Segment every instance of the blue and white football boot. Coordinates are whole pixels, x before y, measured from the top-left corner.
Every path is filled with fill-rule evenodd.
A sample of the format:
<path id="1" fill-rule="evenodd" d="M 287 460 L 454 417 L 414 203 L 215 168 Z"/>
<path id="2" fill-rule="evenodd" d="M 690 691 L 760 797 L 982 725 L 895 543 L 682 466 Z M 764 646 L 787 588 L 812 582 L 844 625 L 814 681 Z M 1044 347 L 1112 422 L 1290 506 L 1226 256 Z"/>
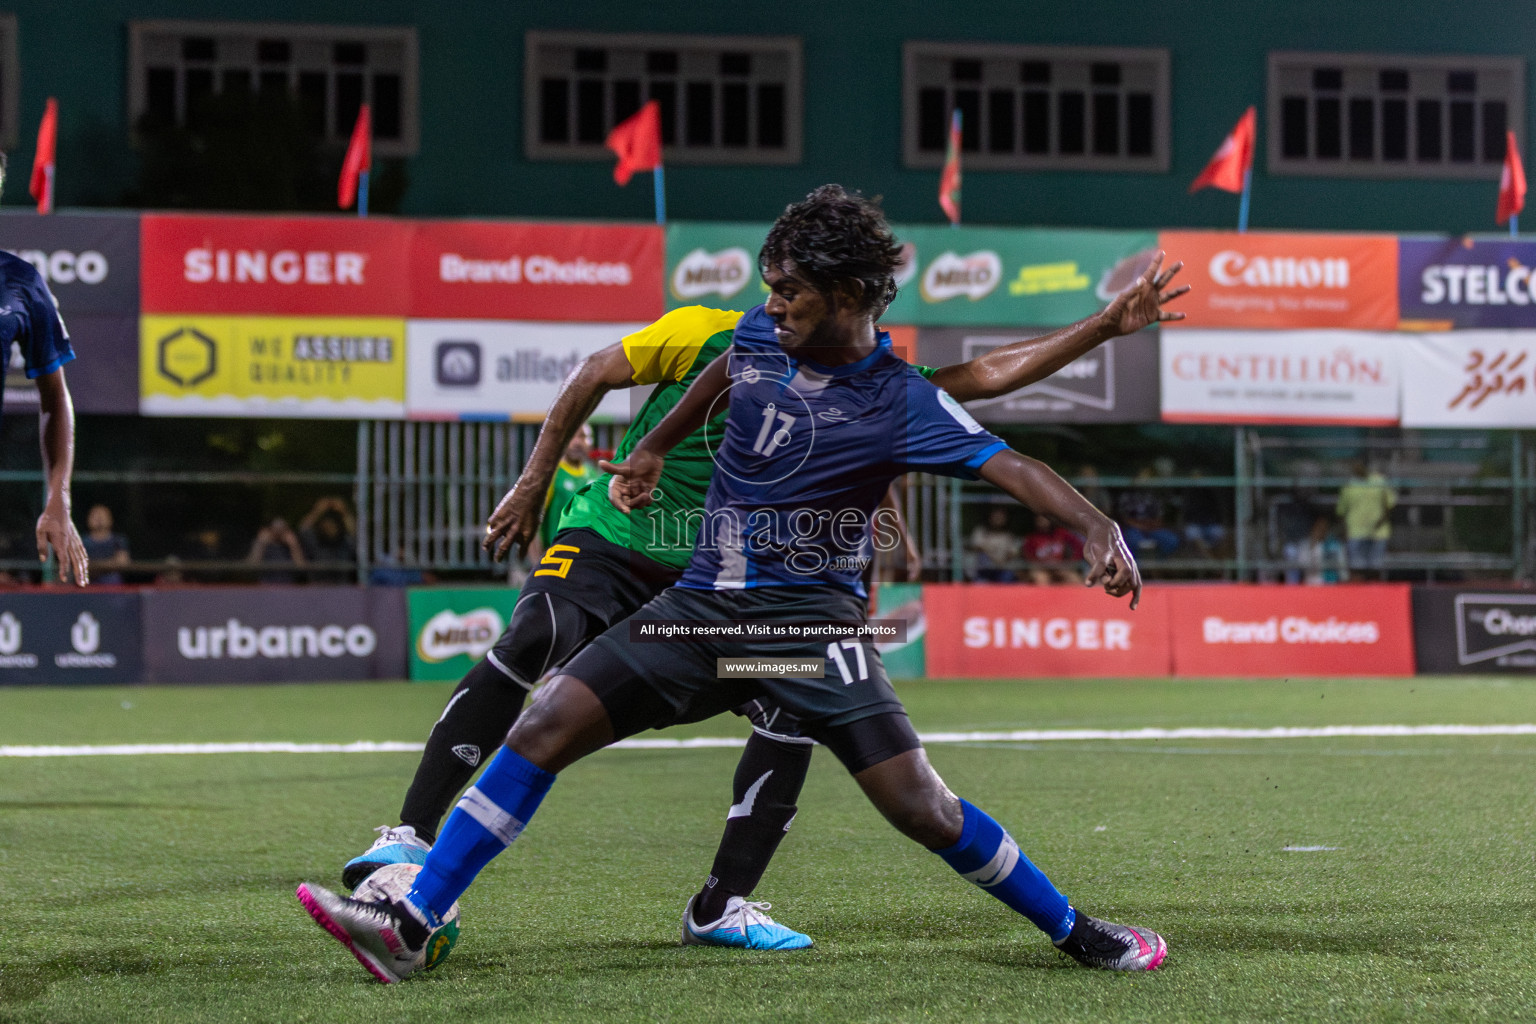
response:
<path id="1" fill-rule="evenodd" d="M 765 913 L 772 905 L 765 902 L 750 902 L 737 895 L 728 899 L 725 912 L 717 921 L 701 926 L 694 924 L 692 916 L 693 898 L 688 901 L 682 920 L 682 944 L 687 945 L 709 945 L 761 950 L 787 950 L 809 948 L 814 944 L 810 937 L 776 923 Z"/>
<path id="2" fill-rule="evenodd" d="M 432 845 L 417 837 L 412 826 L 378 826 L 379 838 L 361 855 L 352 859 L 344 865 L 342 873 L 343 883 L 350 889 L 354 889 L 366 878 L 381 867 L 393 864 L 423 864 Z"/>

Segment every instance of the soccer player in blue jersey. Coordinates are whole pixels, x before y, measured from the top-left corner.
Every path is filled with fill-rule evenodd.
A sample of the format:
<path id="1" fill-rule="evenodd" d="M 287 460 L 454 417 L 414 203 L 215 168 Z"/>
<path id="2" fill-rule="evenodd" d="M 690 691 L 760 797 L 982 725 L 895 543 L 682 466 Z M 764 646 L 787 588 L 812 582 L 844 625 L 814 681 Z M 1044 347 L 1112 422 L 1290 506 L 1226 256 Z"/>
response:
<path id="1" fill-rule="evenodd" d="M 611 495 L 622 510 L 648 504 L 668 450 L 707 422 L 721 402 L 729 407 L 697 546 L 680 581 L 584 649 L 551 681 L 513 727 L 504 746 L 455 808 L 408 894 L 399 899 L 350 900 L 307 882 L 296 893 L 312 916 L 382 982 L 397 981 L 438 958 L 451 940 L 442 918 L 483 867 L 521 834 L 560 771 L 583 756 L 644 729 L 707 718 L 759 696 L 773 700 L 842 761 L 866 794 L 896 828 L 1041 928 L 1059 948 L 1084 964 L 1118 970 L 1153 970 L 1164 960 L 1167 943 L 1153 931 L 1105 922 L 1077 911 L 992 817 L 950 793 L 931 765 L 868 640 L 797 630 L 797 623 L 862 623 L 866 612 L 860 573 L 870 554 L 873 515 L 890 481 L 911 469 L 982 478 L 1085 537 L 1090 584 L 1139 601 L 1140 575 L 1116 525 L 1044 465 L 1012 452 L 944 393 L 895 356 L 873 318 L 889 302 L 899 250 L 876 207 L 829 185 L 784 212 L 759 255 L 770 300 L 741 318 L 729 349 L 705 369 L 679 403 L 615 466 Z M 717 658 L 769 656 L 824 661 L 822 675 L 717 679 Z M 678 620 L 723 632 L 665 644 L 646 640 Z M 773 631 L 771 640 L 731 633 L 742 622 Z"/>

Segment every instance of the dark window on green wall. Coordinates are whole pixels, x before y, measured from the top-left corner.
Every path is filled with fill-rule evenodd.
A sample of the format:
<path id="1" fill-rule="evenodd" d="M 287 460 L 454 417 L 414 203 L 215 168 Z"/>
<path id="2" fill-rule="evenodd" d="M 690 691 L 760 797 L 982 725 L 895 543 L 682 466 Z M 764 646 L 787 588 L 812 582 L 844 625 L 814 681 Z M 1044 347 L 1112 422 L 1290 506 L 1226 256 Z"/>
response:
<path id="1" fill-rule="evenodd" d="M 358 72 L 335 75 L 335 123 L 339 126 L 344 125 L 351 126 L 355 125 L 364 95 L 364 76 Z"/>
<path id="2" fill-rule="evenodd" d="M 176 73 L 174 69 L 162 67 L 149 67 L 146 74 L 146 98 L 147 112 L 157 118 L 169 122 L 176 121 Z"/>
<path id="3" fill-rule="evenodd" d="M 1503 102 L 1492 101 L 1483 103 L 1483 153 L 1482 157 L 1485 162 L 1502 162 L 1506 156 L 1507 109 Z"/>
<path id="4" fill-rule="evenodd" d="M 1315 156 L 1320 159 L 1338 159 L 1342 154 L 1341 133 L 1341 115 L 1340 100 L 1336 97 L 1318 97 L 1315 102 L 1316 135 L 1315 140 Z"/>
<path id="5" fill-rule="evenodd" d="M 329 80 L 326 74 L 319 72 L 301 72 L 298 81 L 298 91 L 307 124 L 318 135 L 324 136 L 329 94 Z"/>
<path id="6" fill-rule="evenodd" d="M 1469 101 L 1456 101 L 1449 104 L 1449 153 L 1451 161 L 1462 162 L 1473 162 L 1476 158 L 1476 149 L 1475 104 Z"/>
<path id="7" fill-rule="evenodd" d="M 1028 90 L 1023 93 L 1023 147 L 1026 154 L 1049 154 L 1051 146 L 1050 94 L 1044 91 Z"/>
<path id="8" fill-rule="evenodd" d="M 1154 154 L 1155 140 L 1154 108 L 1153 97 L 1147 93 L 1132 93 L 1127 96 L 1127 153 L 1136 156 L 1150 156 Z"/>
<path id="9" fill-rule="evenodd" d="M 247 69 L 228 69 L 223 72 L 221 83 L 221 91 L 227 94 L 248 94 L 251 90 L 251 72 Z"/>
<path id="10" fill-rule="evenodd" d="M 638 111 L 641 105 L 641 96 L 640 81 L 631 79 L 621 79 L 613 82 L 614 122 L 618 123 L 628 118 Z"/>
<path id="11" fill-rule="evenodd" d="M 991 90 L 988 94 L 988 105 L 989 151 L 1001 153 L 1012 153 L 1015 148 L 1016 123 L 1015 108 L 1015 91 L 1011 90 Z"/>
<path id="12" fill-rule="evenodd" d="M 689 82 L 686 88 L 686 142 L 690 145 L 708 146 L 714 143 L 714 86 L 708 82 Z"/>
<path id="13" fill-rule="evenodd" d="M 257 60 L 262 63 L 288 63 L 291 58 L 291 47 L 288 40 L 280 39 L 264 39 L 257 42 Z"/>
<path id="14" fill-rule="evenodd" d="M 183 61 L 212 61 L 216 59 L 217 51 L 215 40 L 210 37 L 195 36 L 183 39 L 181 48 Z"/>
<path id="15" fill-rule="evenodd" d="M 1281 132 L 1282 154 L 1288 158 L 1305 159 L 1309 153 L 1308 134 L 1307 100 L 1303 97 L 1287 97 L 1282 100 Z"/>
<path id="16" fill-rule="evenodd" d="M 576 93 L 576 137 L 578 142 L 602 144 L 606 137 L 605 112 L 605 91 L 603 79 L 578 79 Z"/>
<path id="17" fill-rule="evenodd" d="M 919 147 L 926 150 L 943 150 L 946 145 L 948 130 L 948 110 L 945 90 L 941 88 L 927 88 L 919 91 Z"/>
<path id="18" fill-rule="evenodd" d="M 1375 105 L 1372 99 L 1364 98 L 1350 98 L 1349 103 L 1349 124 L 1348 128 L 1349 144 L 1349 157 L 1353 160 L 1373 160 L 1375 156 Z"/>
<path id="19" fill-rule="evenodd" d="M 1085 97 L 1082 92 L 1073 90 L 1057 93 L 1058 113 L 1059 152 L 1063 154 L 1083 154 L 1085 147 Z"/>
<path id="20" fill-rule="evenodd" d="M 339 66 L 356 66 L 365 64 L 367 60 L 367 49 L 364 43 L 358 42 L 339 42 L 333 45 L 333 62 Z"/>
<path id="21" fill-rule="evenodd" d="M 981 100 L 980 91 L 973 89 L 961 89 L 954 93 L 954 108 L 961 113 L 961 147 L 964 152 L 979 152 L 981 136 Z"/>
<path id="22" fill-rule="evenodd" d="M 574 62 L 576 71 L 601 73 L 606 71 L 608 67 L 607 51 L 599 48 L 579 48 L 575 51 Z"/>
<path id="23" fill-rule="evenodd" d="M 758 85 L 758 145 L 765 148 L 782 149 L 786 144 L 786 122 L 787 100 L 784 86 L 775 84 Z"/>
<path id="24" fill-rule="evenodd" d="M 721 86 L 721 141 L 724 146 L 738 148 L 748 146 L 750 139 L 750 116 L 749 87 L 743 82 L 730 82 Z"/>
<path id="25" fill-rule="evenodd" d="M 675 82 L 652 80 L 649 86 L 649 98 L 657 101 L 660 112 L 662 141 L 666 145 L 674 145 L 677 141 L 677 87 Z"/>
<path id="26" fill-rule="evenodd" d="M 1120 151 L 1120 98 L 1118 93 L 1095 93 L 1093 97 L 1093 152 L 1097 155 L 1117 155 Z"/>
<path id="27" fill-rule="evenodd" d="M 1434 100 L 1419 100 L 1416 104 L 1417 159 L 1421 161 L 1439 161 L 1442 157 L 1441 134 L 1441 103 Z"/>
<path id="28" fill-rule="evenodd" d="M 402 129 L 402 84 L 399 76 L 390 74 L 375 74 L 373 78 L 372 88 L 373 104 L 373 131 L 376 138 L 390 140 L 400 138 Z"/>
<path id="29" fill-rule="evenodd" d="M 1382 159 L 1389 161 L 1405 161 L 1408 156 L 1408 102 L 1403 99 L 1385 99 L 1382 103 Z"/>
<path id="30" fill-rule="evenodd" d="M 566 142 L 570 136 L 569 122 L 569 86 L 566 79 L 543 79 L 540 86 L 540 131 L 541 139 L 546 142 Z"/>

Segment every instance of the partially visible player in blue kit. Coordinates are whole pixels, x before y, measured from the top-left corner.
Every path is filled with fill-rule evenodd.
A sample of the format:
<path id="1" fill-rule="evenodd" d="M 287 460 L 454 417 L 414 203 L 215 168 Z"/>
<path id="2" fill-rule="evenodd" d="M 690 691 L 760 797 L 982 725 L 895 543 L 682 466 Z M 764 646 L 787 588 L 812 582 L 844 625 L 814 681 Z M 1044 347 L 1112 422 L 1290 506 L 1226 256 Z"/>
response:
<path id="1" fill-rule="evenodd" d="M 483 867 L 520 835 L 560 771 L 587 754 L 640 731 L 708 718 L 757 697 L 767 697 L 799 720 L 802 732 L 829 747 L 894 827 L 1042 929 L 1061 950 L 1088 966 L 1135 971 L 1156 969 L 1166 956 L 1166 942 L 1152 930 L 1114 924 L 1077 912 L 994 819 L 951 793 L 930 764 L 871 643 L 856 638 L 704 639 L 645 643 L 655 623 L 863 623 L 866 607 L 860 574 L 870 555 L 873 514 L 892 480 L 912 470 L 983 479 L 1086 538 L 1087 584 L 1139 601 L 1140 575 L 1116 525 L 1043 464 L 1015 453 L 891 351 L 889 337 L 875 329 L 874 315 L 888 304 L 900 251 L 874 204 L 828 185 L 784 212 L 768 235 L 759 260 L 771 297 L 737 323 L 731 347 L 707 367 L 676 406 L 611 471 L 613 503 L 625 511 L 650 503 L 668 451 L 729 403 L 699 538 L 682 580 L 586 647 L 547 685 L 509 733 L 505 745 L 453 811 L 408 894 L 369 901 L 344 898 L 308 882 L 297 893 L 311 915 L 381 981 L 399 981 L 441 954 L 452 939 L 443 918 Z M 820 676 L 717 678 L 718 658 L 791 658 L 824 664 Z"/>

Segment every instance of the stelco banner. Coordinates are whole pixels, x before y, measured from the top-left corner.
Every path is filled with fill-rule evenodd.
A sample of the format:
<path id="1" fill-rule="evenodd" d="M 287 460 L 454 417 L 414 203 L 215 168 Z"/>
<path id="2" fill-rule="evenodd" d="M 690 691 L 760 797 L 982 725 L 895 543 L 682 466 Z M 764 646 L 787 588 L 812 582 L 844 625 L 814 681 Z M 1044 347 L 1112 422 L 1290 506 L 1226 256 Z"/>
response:
<path id="1" fill-rule="evenodd" d="M 1413 621 L 1419 671 L 1426 673 L 1465 673 L 1536 674 L 1536 594 L 1465 588 L 1425 588 L 1413 590 Z"/>
<path id="2" fill-rule="evenodd" d="M 563 380 L 583 358 L 620 340 L 625 335 L 645 325 L 638 323 L 568 324 L 560 323 L 459 320 L 412 320 L 407 323 L 406 413 L 413 419 L 542 420 Z M 594 413 L 599 417 L 628 422 L 637 399 L 650 392 L 639 388 L 609 391 Z"/>
<path id="3" fill-rule="evenodd" d="M 133 593 L 81 593 L 63 590 L 50 593 L 10 593 L 0 596 L 0 685 L 15 683 L 74 684 L 139 682 L 142 678 L 142 640 L 140 626 L 140 595 Z"/>
<path id="4" fill-rule="evenodd" d="M 1170 263 L 1181 259 L 1186 264 L 1178 280 L 1193 289 L 1176 307 L 1187 314 L 1189 326 L 1205 328 L 1350 328 L 1366 330 L 1394 330 L 1398 324 L 1398 246 L 1396 237 L 1360 235 L 1185 232 L 1165 231 L 1158 237 Z"/>
<path id="5" fill-rule="evenodd" d="M 485 656 L 507 625 L 520 591 L 510 588 L 411 588 L 407 595 L 411 645 L 409 678 L 414 681 L 446 681 L 459 679 Z"/>
<path id="6" fill-rule="evenodd" d="M 1392 425 L 1399 420 L 1400 368 L 1403 335 L 1339 330 L 1244 332 L 1164 328 L 1161 332 L 1161 415 L 1166 422 L 1179 422 Z"/>
<path id="7" fill-rule="evenodd" d="M 148 415 L 398 418 L 404 414 L 405 368 L 405 324 L 399 318 L 226 316 L 183 314 L 143 316 L 140 329 L 141 411 Z"/>
<path id="8" fill-rule="evenodd" d="M 1472 330 L 1435 334 L 1403 335 L 1403 425 L 1411 427 L 1536 428 L 1536 331 L 1496 330 Z"/>
<path id="9" fill-rule="evenodd" d="M 1469 238 L 1403 238 L 1399 240 L 1399 304 L 1405 326 L 1437 328 L 1521 327 L 1536 328 L 1536 279 L 1531 271 L 1536 264 L 1536 242 Z"/>
<path id="10" fill-rule="evenodd" d="M 144 591 L 142 595 L 146 678 L 153 682 L 256 682 L 402 678 L 407 668 L 402 639 L 406 632 L 405 597 L 399 589 L 310 586 L 301 589 L 259 587 Z"/>

